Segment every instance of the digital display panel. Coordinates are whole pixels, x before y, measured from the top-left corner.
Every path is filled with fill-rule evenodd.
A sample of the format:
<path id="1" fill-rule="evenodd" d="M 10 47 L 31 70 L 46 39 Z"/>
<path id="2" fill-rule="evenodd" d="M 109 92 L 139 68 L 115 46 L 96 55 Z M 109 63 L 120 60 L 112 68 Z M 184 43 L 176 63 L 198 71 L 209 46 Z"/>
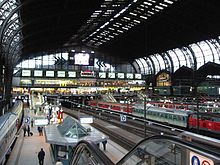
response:
<path id="1" fill-rule="evenodd" d="M 126 79 L 133 79 L 134 77 L 132 73 L 127 73 L 126 77 L 128 78 Z"/>
<path id="2" fill-rule="evenodd" d="M 141 77 L 142 79 L 141 74 L 135 74 L 135 79 L 141 79 Z"/>
<path id="3" fill-rule="evenodd" d="M 108 73 L 108 78 L 115 78 L 115 73 Z"/>
<path id="4" fill-rule="evenodd" d="M 99 78 L 106 78 L 106 73 L 104 72 L 99 72 Z"/>
<path id="5" fill-rule="evenodd" d="M 43 75 L 43 71 L 41 70 L 34 70 L 34 76 L 37 77 L 42 77 Z"/>
<path id="6" fill-rule="evenodd" d="M 118 73 L 117 76 L 119 79 L 124 79 L 124 73 Z"/>
<path id="7" fill-rule="evenodd" d="M 78 52 L 79 53 L 75 52 L 69 52 L 68 63 L 71 65 L 77 65 L 90 66 L 94 66 L 94 54 L 92 53 L 93 54 Z"/>
<path id="8" fill-rule="evenodd" d="M 46 77 L 54 77 L 54 71 L 46 71 Z"/>
<path id="9" fill-rule="evenodd" d="M 85 53 L 77 53 L 77 55 L 76 53 L 74 57 L 75 61 L 75 65 L 89 65 L 89 61 L 90 55 L 87 53 L 83 54 Z"/>
<path id="10" fill-rule="evenodd" d="M 68 73 L 68 77 L 76 77 L 76 72 L 72 71 L 69 71 Z"/>
<path id="11" fill-rule="evenodd" d="M 57 71 L 57 77 L 65 77 L 65 71 Z"/>
<path id="12" fill-rule="evenodd" d="M 22 70 L 22 76 L 31 76 L 31 70 Z"/>

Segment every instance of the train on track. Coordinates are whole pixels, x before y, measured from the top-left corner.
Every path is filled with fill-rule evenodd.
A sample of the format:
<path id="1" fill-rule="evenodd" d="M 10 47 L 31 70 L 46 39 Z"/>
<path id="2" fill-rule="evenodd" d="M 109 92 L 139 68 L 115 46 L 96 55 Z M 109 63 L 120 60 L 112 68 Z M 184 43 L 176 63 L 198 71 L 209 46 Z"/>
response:
<path id="1" fill-rule="evenodd" d="M 198 102 L 198 106 L 196 102 L 186 103 L 182 102 L 182 103 L 173 102 L 169 102 L 153 101 L 149 101 L 147 102 L 146 103 L 146 104 L 150 104 L 156 107 L 165 108 L 176 109 L 189 110 L 193 110 L 197 109 L 197 106 L 200 110 L 201 111 L 205 112 L 208 111 L 213 112 L 217 112 L 219 111 L 220 113 L 220 105 L 216 103 L 200 102 Z"/>
<path id="2" fill-rule="evenodd" d="M 210 132 L 213 133 L 220 134 L 220 113 L 206 112 L 200 112 L 196 113 L 195 111 L 182 109 L 164 108 L 151 105 L 146 107 L 146 119 L 164 124 L 169 125 L 176 126 L 176 127 L 192 131 L 199 129 L 200 133 L 202 131 L 210 133 Z M 95 107 L 100 109 L 104 109 L 122 112 L 130 114 L 134 116 L 144 117 L 144 108 L 143 104 L 139 104 L 131 105 L 125 104 L 95 101 L 92 100 L 87 102 L 87 106 Z"/>
<path id="3" fill-rule="evenodd" d="M 128 104 L 124 104 L 115 102 L 107 102 L 97 101 L 99 102 L 92 100 L 90 101 L 88 101 L 87 104 L 89 106 L 100 108 L 105 109 L 117 111 L 128 113 L 130 113 L 130 115 L 133 111 L 133 106 Z"/>
<path id="4" fill-rule="evenodd" d="M 0 165 L 4 164 L 6 162 L 7 158 L 8 154 L 9 155 L 14 143 L 16 139 L 16 135 L 22 123 L 23 117 L 23 102 L 21 101 L 17 101 L 14 105 L 10 112 L 5 113 L 4 115 L 0 116 Z"/>
<path id="5" fill-rule="evenodd" d="M 204 112 L 194 112 L 190 110 L 180 110 L 164 108 L 157 107 L 151 106 L 153 107 L 147 107 L 146 110 L 146 119 L 151 120 L 170 125 L 181 127 L 189 130 L 193 130 L 198 129 L 201 131 L 210 132 L 220 134 L 220 113 Z M 142 105 L 138 105 L 134 106 L 133 114 L 135 114 L 139 116 L 144 116 L 144 106 Z"/>

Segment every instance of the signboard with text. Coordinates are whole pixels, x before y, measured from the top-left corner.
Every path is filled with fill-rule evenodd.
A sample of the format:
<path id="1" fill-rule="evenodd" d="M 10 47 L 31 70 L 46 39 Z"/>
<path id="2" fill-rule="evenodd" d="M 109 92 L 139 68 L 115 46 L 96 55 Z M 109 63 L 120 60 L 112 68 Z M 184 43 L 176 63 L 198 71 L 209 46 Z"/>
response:
<path id="1" fill-rule="evenodd" d="M 74 77 L 75 79 L 76 75 L 76 72 L 72 71 L 69 71 L 68 73 L 68 77 Z"/>
<path id="2" fill-rule="evenodd" d="M 110 78 L 114 79 L 115 77 L 115 73 L 108 73 L 108 78 Z"/>
<path id="3" fill-rule="evenodd" d="M 46 77 L 54 77 L 54 71 L 46 71 Z"/>
<path id="4" fill-rule="evenodd" d="M 34 70 L 34 77 L 42 77 L 43 75 L 43 71 L 41 70 Z"/>
<path id="5" fill-rule="evenodd" d="M 31 76 L 31 70 L 22 70 L 22 76 L 25 76 L 23 77 L 27 76 Z"/>
<path id="6" fill-rule="evenodd" d="M 124 73 L 117 73 L 117 77 L 120 79 L 124 79 Z"/>
<path id="7" fill-rule="evenodd" d="M 106 73 L 104 72 L 99 72 L 99 78 L 106 78 Z"/>
<path id="8" fill-rule="evenodd" d="M 57 71 L 57 77 L 65 77 L 65 71 Z"/>

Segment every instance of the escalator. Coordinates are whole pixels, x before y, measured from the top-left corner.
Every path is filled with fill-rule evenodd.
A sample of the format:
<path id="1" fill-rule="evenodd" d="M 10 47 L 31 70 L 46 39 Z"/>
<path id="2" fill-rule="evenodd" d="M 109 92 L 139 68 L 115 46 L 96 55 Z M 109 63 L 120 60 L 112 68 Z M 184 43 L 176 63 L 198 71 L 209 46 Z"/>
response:
<path id="1" fill-rule="evenodd" d="M 179 137 L 156 135 L 143 140 L 139 143 L 126 155 L 115 165 L 220 165 L 220 141 L 215 139 L 210 138 L 202 137 L 200 141 L 197 136 L 194 140 L 192 137 L 188 138 L 184 137 Z M 81 165 L 85 164 L 94 165 L 111 165 L 115 164 L 94 144 L 90 142 L 83 141 L 78 144 L 74 153 L 73 158 L 72 165 Z"/>

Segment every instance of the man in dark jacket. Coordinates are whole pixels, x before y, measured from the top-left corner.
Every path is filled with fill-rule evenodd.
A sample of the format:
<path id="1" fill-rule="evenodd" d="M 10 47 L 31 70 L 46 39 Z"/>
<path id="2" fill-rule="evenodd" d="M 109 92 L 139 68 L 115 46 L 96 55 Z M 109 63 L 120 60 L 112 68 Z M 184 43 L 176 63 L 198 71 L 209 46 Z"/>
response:
<path id="1" fill-rule="evenodd" d="M 39 165 L 43 165 L 44 163 L 45 151 L 44 153 L 43 148 L 41 148 L 41 150 L 38 154 Z"/>

